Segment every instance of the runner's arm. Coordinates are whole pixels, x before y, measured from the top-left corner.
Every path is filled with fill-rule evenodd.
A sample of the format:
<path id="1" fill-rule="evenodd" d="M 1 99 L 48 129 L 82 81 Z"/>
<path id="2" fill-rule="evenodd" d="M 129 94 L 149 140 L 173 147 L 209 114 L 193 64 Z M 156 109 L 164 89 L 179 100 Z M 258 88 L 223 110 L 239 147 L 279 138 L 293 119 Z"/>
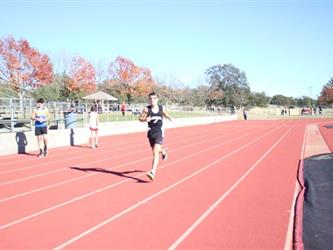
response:
<path id="1" fill-rule="evenodd" d="M 142 110 L 142 111 L 139 117 L 139 121 L 144 122 L 148 121 L 149 117 L 148 119 L 148 111 L 146 107 Z"/>
<path id="2" fill-rule="evenodd" d="M 38 120 L 40 119 L 36 118 L 36 113 L 34 109 L 31 116 L 31 120 L 36 121 L 40 121 Z"/>

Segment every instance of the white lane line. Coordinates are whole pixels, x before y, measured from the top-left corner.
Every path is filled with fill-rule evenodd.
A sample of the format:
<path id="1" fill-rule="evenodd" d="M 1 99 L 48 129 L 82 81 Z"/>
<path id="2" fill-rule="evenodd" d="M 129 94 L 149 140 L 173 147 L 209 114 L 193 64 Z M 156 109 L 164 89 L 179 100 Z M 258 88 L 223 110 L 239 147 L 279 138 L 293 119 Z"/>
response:
<path id="1" fill-rule="evenodd" d="M 67 159 L 65 159 L 54 161 L 45 162 L 34 165 L 28 167 L 24 167 L 8 170 L 2 171 L 1 170 L 0 175 L 11 173 L 34 168 L 42 166 L 52 165 L 53 163 L 57 163 L 67 161 L 74 159 L 78 159 L 85 158 L 88 156 L 86 154 L 83 158 L 82 153 L 79 156 L 75 157 L 71 157 Z M 119 144 L 114 144 L 110 143 L 110 147 L 111 146 L 116 146 L 116 148 L 111 151 L 112 153 L 123 150 L 124 148 L 128 149 L 130 148 L 141 147 L 141 145 L 146 145 L 146 142 L 132 145 L 132 141 L 138 141 L 136 140 L 132 140 L 129 142 L 124 143 L 125 147 L 118 148 Z M 97 151 L 92 152 L 94 156 L 98 155 L 102 155 L 110 151 L 99 151 L 95 150 Z M 197 136 L 208 136 L 212 134 L 214 134 L 214 132 L 208 132 L 210 133 L 200 134 Z M 184 135 L 177 137 L 176 136 L 176 141 L 183 140 L 181 139 L 185 136 Z M 105 147 L 103 146 L 104 149 L 108 148 L 109 146 Z M 231 129 L 231 131 L 236 130 L 238 129 Z M 126 146 L 127 145 L 128 145 L 129 144 L 133 146 Z M 54 155 L 49 156 L 52 158 Z M 72 154 L 72 153 L 73 152 L 69 153 L 68 154 Z M 63 155 L 67 155 L 67 154 L 63 154 Z M 141 139 L 140 142 L 142 141 Z"/>
<path id="2" fill-rule="evenodd" d="M 68 150 L 69 147 L 66 148 L 62 148 L 61 150 L 56 150 L 60 148 L 55 148 L 51 149 L 50 153 L 52 153 L 48 156 L 49 160 L 51 158 L 56 158 L 56 157 L 61 155 L 62 156 L 71 155 L 76 152 L 79 156 L 80 152 L 78 151 L 72 150 Z M 133 139 L 126 141 L 123 143 L 117 143 L 120 141 L 111 142 L 107 143 L 103 143 L 103 148 L 108 148 L 121 146 L 125 146 L 129 144 L 133 144 L 131 143 L 139 140 L 136 139 Z M 36 152 L 36 157 L 31 157 L 28 159 L 19 160 L 15 161 L 10 161 L 10 164 L 21 163 L 26 165 L 27 164 L 32 161 L 33 162 L 39 161 L 41 159 L 37 159 L 37 154 Z M 1 171 L 0 174 L 11 173 L 9 172 L 14 172 L 26 169 L 25 167 L 17 167 L 19 168 L 3 171 Z M 0 163 L 0 166 L 8 165 L 8 162 L 3 162 L 5 163 Z M 82 147 L 88 147 L 87 150 L 90 146 L 87 144 L 83 144 Z"/>
<path id="3" fill-rule="evenodd" d="M 0 187 L 3 186 L 15 183 L 17 183 L 33 179 L 40 177 L 49 175 L 61 172 L 67 171 L 69 170 L 69 166 L 67 166 L 67 167 L 51 171 L 45 172 L 40 174 L 29 176 L 28 177 L 20 178 L 5 182 L 1 183 L 0 182 Z M 120 158 L 124 156 L 128 156 L 134 154 L 142 152 L 147 151 L 147 149 L 143 149 L 132 152 L 130 152 L 128 153 L 115 156 L 113 156 L 101 159 L 101 160 L 91 162 L 88 164 L 92 164 L 94 163 L 108 160 L 118 158 Z M 77 158 L 71 158 L 71 160 L 72 160 Z M 80 165 L 88 165 L 83 163 L 83 164 Z M 51 163 L 56 163 L 56 161 L 55 161 Z M 59 162 L 62 161 L 61 159 Z"/>
<path id="4" fill-rule="evenodd" d="M 295 191 L 292 204 L 290 209 L 291 213 L 290 214 L 288 228 L 286 236 L 286 240 L 284 246 L 284 250 L 291 250 L 293 246 L 293 238 L 294 226 L 296 223 L 297 217 L 295 217 L 295 207 L 298 195 L 302 190 L 301 184 L 300 184 L 298 180 L 298 175 L 296 178 L 295 189 Z M 307 124 L 304 129 L 303 142 L 301 151 L 300 160 L 302 162 L 304 158 L 305 152 L 305 147 L 307 139 L 308 127 L 309 124 Z"/>
<path id="5" fill-rule="evenodd" d="M 291 130 L 293 128 L 289 128 L 280 139 L 273 144 L 269 150 L 267 150 L 265 154 L 258 160 L 251 167 L 246 173 L 239 178 L 237 182 L 236 182 L 217 200 L 211 205 L 209 209 L 204 212 L 183 234 L 167 249 L 169 250 L 173 250 L 177 248 L 191 233 L 194 229 L 198 227 L 201 222 L 217 207 L 244 179 L 248 176 L 265 157 L 282 141 Z"/>
<path id="6" fill-rule="evenodd" d="M 103 148 L 116 147 L 121 146 L 125 146 L 129 144 L 131 144 L 136 141 L 143 141 L 136 138 L 128 140 L 124 141 L 123 143 L 124 139 L 122 139 L 114 141 L 113 140 L 109 143 L 105 143 L 103 144 Z M 72 152 L 68 152 L 69 151 L 65 148 L 63 147 L 59 148 L 55 148 L 51 150 L 56 154 L 52 153 L 48 158 L 52 158 L 55 156 L 59 156 L 70 155 L 74 153 Z M 31 167 L 25 167 L 21 168 L 13 169 L 5 171 L 1 171 L 0 174 L 2 174 L 19 171 L 21 170 L 30 169 Z M 27 159 L 24 159 L 15 161 L 11 161 L 10 164 L 17 163 L 24 163 L 32 161 L 36 161 L 36 157 L 35 159 L 31 158 Z M 9 164 L 6 162 L 0 162 L 0 166 L 7 165 Z M 235 127 L 227 127 L 228 129 L 231 128 L 233 129 Z M 133 137 L 140 136 L 138 135 L 134 135 Z M 204 131 L 200 131 L 200 132 L 204 132 L 207 130 L 202 130 Z M 185 135 L 182 135 L 178 137 L 183 137 Z M 140 132 L 140 134 L 144 133 L 146 132 Z M 211 134 L 213 133 L 209 133 L 207 135 Z M 136 145 L 142 145 L 140 144 L 142 143 L 138 144 Z M 84 145 L 88 145 L 86 144 L 81 144 Z M 40 166 L 40 165 L 41 164 L 37 165 Z M 1 155 L 0 158 L 1 160 Z M 47 165 L 49 164 L 44 164 Z"/>
<path id="7" fill-rule="evenodd" d="M 67 171 L 69 170 L 69 167 L 65 167 L 57 170 L 50 171 L 35 175 L 22 178 L 16 179 L 9 181 L 1 183 L 0 182 L 0 187 L 3 186 L 28 180 L 44 176 L 49 175 L 60 172 Z M 114 156 L 103 158 L 99 160 L 89 162 L 84 164 L 85 163 L 79 165 L 81 166 L 88 165 L 98 163 L 112 159 L 121 158 L 121 157 L 130 155 L 138 153 L 147 151 L 149 149 L 147 148 L 143 149 L 141 149 L 136 151 L 128 152 L 130 153 L 121 154 Z M 54 161 L 48 164 L 56 163 L 64 160 L 60 160 L 58 161 Z M 180 141 L 185 141 L 182 139 L 178 139 L 180 140 L 173 140 L 177 142 Z M 176 143 L 171 143 L 173 144 L 169 144 L 169 145 L 173 145 Z M 72 158 L 69 160 L 75 159 L 77 158 Z M 112 155 L 114 152 L 116 151 L 112 151 Z M 133 147 L 129 147 L 127 149 L 131 148 Z M 197 137 L 194 139 L 197 140 Z M 83 158 L 81 157 L 76 157 L 79 158 Z M 95 156 L 98 155 L 97 153 Z M 217 137 L 213 138 L 216 139 L 216 138 Z"/>
<path id="8" fill-rule="evenodd" d="M 101 192 L 108 190 L 114 187 L 118 186 L 131 180 L 132 179 L 127 179 L 122 181 L 121 181 L 104 187 L 96 190 L 74 198 L 67 201 L 32 214 L 28 216 L 22 217 L 22 218 L 3 225 L 0 225 L 0 230 L 1 230 L 36 217 L 43 214 L 47 213 L 56 209 L 67 205 L 83 199 L 94 195 Z M 200 151 L 179 159 L 175 161 L 169 163 L 159 168 L 161 169 L 187 159 L 202 153 L 204 153 L 210 150 L 218 147 L 231 141 L 237 140 L 235 138 L 230 140 L 205 149 L 205 150 Z M 246 144 L 234 151 L 232 152 L 237 152 L 241 149 L 254 142 L 257 141 L 266 135 L 271 133 L 279 128 L 280 127 L 277 127 L 263 134 L 262 136 L 258 137 L 254 140 L 253 141 Z M 135 176 L 136 178 L 145 175 L 145 172 L 144 174 L 140 174 Z M 230 153 L 223 157 L 224 159 L 232 154 Z M 239 136 L 240 138 L 244 136 Z"/>
<path id="9" fill-rule="evenodd" d="M 31 166 L 18 168 L 10 170 L 7 170 L 0 172 L 0 175 L 16 172 L 24 170 L 36 168 L 37 167 L 51 165 L 55 163 L 64 162 L 72 160 L 80 159 L 84 159 L 88 156 L 102 155 L 105 154 L 111 151 L 104 151 L 106 150 L 100 151 L 95 150 L 94 153 L 91 149 L 86 155 L 85 153 L 83 157 L 82 155 L 82 151 L 79 156 L 71 157 L 64 159 L 64 157 L 60 160 L 55 160 L 41 163 L 34 165 Z M 141 145 L 145 145 L 144 143 L 140 143 L 129 147 L 125 147 L 128 148 L 140 147 Z M 116 148 L 118 149 L 114 149 L 110 152 L 114 153 L 114 152 L 123 150 L 125 148 Z M 68 155 L 72 154 L 74 152 L 71 152 L 67 154 L 63 154 L 63 156 Z"/>
<path id="10" fill-rule="evenodd" d="M 295 185 L 294 194 L 290 211 L 289 221 L 287 231 L 284 247 L 284 250 L 290 250 L 292 249 L 293 233 L 295 213 L 295 207 L 296 201 L 300 187 L 296 177 Z M 303 159 L 304 155 L 306 138 L 307 126 L 307 124 L 304 129 L 303 141 L 301 150 L 300 155 L 300 159 Z"/>
<path id="11" fill-rule="evenodd" d="M 218 159 L 198 170 L 189 175 L 164 189 L 138 202 L 132 206 L 115 215 L 93 227 L 89 229 L 56 247 L 55 246 L 54 250 L 64 249 L 63 248 L 88 235 L 107 224 L 120 217 L 137 208 L 158 196 L 166 192 L 182 183 L 199 174 L 212 166 L 213 166 L 221 162 L 221 161 L 238 152 L 244 148 L 254 143 L 273 131 L 277 129 L 277 128 L 274 129 L 249 142 L 238 148 Z M 216 147 L 215 145 L 213 148 Z"/>
<path id="12" fill-rule="evenodd" d="M 92 173 L 87 175 L 70 179 L 65 181 L 46 186 L 26 192 L 7 197 L 0 199 L 0 202 L 3 202 L 11 200 L 31 194 L 46 190 L 55 187 L 59 186 L 73 182 L 86 178 L 100 174 L 98 173 Z M 189 144 L 185 146 L 170 150 L 170 152 L 182 150 L 190 147 L 204 143 L 215 140 L 218 138 L 222 138 L 226 136 L 227 135 L 223 135 L 223 136 L 216 137 L 212 139 L 202 140 L 200 140 L 200 142 Z M 113 168 L 108 168 L 104 170 L 112 170 L 127 166 L 143 161 L 150 159 L 151 159 L 151 156 L 147 157 L 141 159 L 129 162 L 126 163 Z M 103 159 L 82 164 L 79 165 L 80 167 L 97 163 L 107 160 L 111 159 L 112 157 L 104 159 Z M 172 146 L 177 143 L 173 143 L 168 145 Z M 58 171 L 64 171 L 62 169 Z M 197 142 L 197 137 L 195 139 Z M 233 133 L 229 133 L 229 135 L 231 134 Z M 236 133 L 239 131 L 235 132 Z M 134 153 L 136 152 L 131 152 Z"/>
<path id="13" fill-rule="evenodd" d="M 53 162 L 46 162 L 39 164 L 30 166 L 28 167 L 24 167 L 13 169 L 2 171 L 0 171 L 0 175 L 19 171 L 33 168 L 41 166 L 44 166 L 52 164 Z M 131 146 L 132 142 L 139 141 L 141 141 L 142 140 L 134 139 L 133 140 L 127 141 L 124 143 L 120 143 L 116 144 L 113 142 L 103 144 L 103 148 L 107 147 L 115 146 L 118 147 L 119 145 L 124 146 L 128 145 L 129 143 Z M 73 153 L 71 152 L 69 153 L 53 154 L 48 157 L 51 157 L 61 155 L 68 155 Z M 231 131 L 239 129 L 239 127 L 230 127 L 226 127 L 226 128 L 231 130 Z M 201 134 L 198 135 L 202 136 L 208 136 L 211 134 L 213 134 L 213 132 L 209 132 L 211 133 Z M 176 135 L 174 139 L 181 138 L 185 137 L 183 136 L 185 135 L 178 136 Z M 26 159 L 28 160 L 24 160 L 25 163 L 27 161 L 36 161 L 36 159 Z M 117 150 L 122 150 L 122 147 L 121 149 L 115 148 L 117 149 L 112 150 L 112 152 L 119 151 Z M 133 147 L 142 145 L 144 144 L 140 143 L 133 146 Z M 8 163 L 0 163 L 0 165 L 8 165 Z M 206 130 L 202 130 L 204 131 L 199 131 L 202 132 L 206 132 Z M 105 151 L 97 153 L 98 154 L 105 152 Z M 18 162 L 17 161 L 15 162 L 11 162 L 11 164 L 14 163 Z M 58 151 L 56 147 L 53 151 L 56 150 Z M 120 141 L 116 141 L 116 143 L 118 142 Z M 96 154 L 96 152 L 93 153 Z M 68 151 L 67 149 L 66 152 Z M 1 156 L 0 158 L 1 160 Z M 22 162 L 23 161 L 19 161 Z"/>
<path id="14" fill-rule="evenodd" d="M 292 201 L 292 205 L 291 205 L 289 218 L 287 231 L 285 241 L 284 248 L 282 249 L 287 250 L 292 250 L 293 229 L 294 221 L 294 209 L 296 202 L 297 195 L 299 190 L 299 187 L 297 181 L 296 181 L 295 185 L 293 198 Z"/>
<path id="15" fill-rule="evenodd" d="M 146 145 L 146 143 L 141 140 L 135 139 L 131 140 L 129 140 L 122 143 L 117 143 L 118 141 L 116 143 L 112 142 L 104 144 L 103 145 L 103 151 L 96 151 L 98 150 L 92 151 L 87 151 L 87 153 L 84 157 L 83 157 L 81 153 L 77 151 L 74 153 L 78 153 L 78 156 L 72 157 L 64 160 L 62 156 L 62 160 L 55 161 L 51 161 L 39 163 L 38 164 L 26 167 L 21 167 L 13 169 L 8 170 L 0 171 L 0 175 L 11 173 L 34 168 L 42 166 L 50 165 L 53 163 L 55 163 L 67 161 L 71 159 L 79 159 L 83 158 L 87 157 L 87 154 L 99 155 L 103 155 L 102 154 L 107 152 L 106 149 L 113 150 L 110 152 L 114 153 L 114 152 L 123 150 L 124 148 L 128 148 L 139 147 L 142 145 Z M 55 156 L 60 156 L 58 155 L 64 156 L 73 154 L 73 151 L 70 152 L 69 153 L 67 149 L 65 153 L 57 154 L 52 154 L 47 157 L 50 159 L 55 158 Z M 202 136 L 213 134 L 213 132 L 209 133 L 199 135 Z M 28 160 L 36 162 L 38 160 L 34 159 L 30 159 Z M 181 136 L 177 136 L 176 139 L 178 138 L 182 138 L 185 136 L 183 135 Z M 132 145 L 134 144 L 132 143 L 137 141 L 141 142 L 137 144 Z M 8 166 L 8 163 L 0 163 L 1 164 L 7 164 Z M 118 148 L 120 147 L 118 146 L 126 146 L 124 147 Z M 16 163 L 14 162 L 10 162 L 10 164 Z M 127 146 L 127 145 L 131 145 L 132 146 Z M 111 149 L 111 147 L 113 148 L 115 149 Z"/>

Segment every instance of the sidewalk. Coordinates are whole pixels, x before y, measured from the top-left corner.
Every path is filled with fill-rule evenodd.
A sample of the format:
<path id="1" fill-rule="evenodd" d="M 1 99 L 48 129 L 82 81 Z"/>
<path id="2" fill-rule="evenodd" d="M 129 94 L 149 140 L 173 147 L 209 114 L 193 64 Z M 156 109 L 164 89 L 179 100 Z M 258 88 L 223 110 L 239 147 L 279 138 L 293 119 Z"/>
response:
<path id="1" fill-rule="evenodd" d="M 311 124 L 307 126 L 306 131 L 306 138 L 304 152 L 304 159 L 310 157 L 314 155 L 329 153 L 331 152 L 320 132 L 318 125 L 314 124 Z"/>

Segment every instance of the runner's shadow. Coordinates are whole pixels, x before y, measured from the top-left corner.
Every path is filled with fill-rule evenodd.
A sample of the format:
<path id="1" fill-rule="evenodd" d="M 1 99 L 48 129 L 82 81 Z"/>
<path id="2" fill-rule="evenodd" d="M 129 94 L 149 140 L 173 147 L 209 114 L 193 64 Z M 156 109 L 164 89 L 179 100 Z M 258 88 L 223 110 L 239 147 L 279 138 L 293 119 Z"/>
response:
<path id="1" fill-rule="evenodd" d="M 24 132 L 17 132 L 15 137 L 16 139 L 16 140 L 18 147 L 18 154 L 26 154 L 26 147 L 28 143 L 26 136 Z"/>
<path id="2" fill-rule="evenodd" d="M 83 148 L 87 148 L 91 149 L 91 146 L 83 145 L 73 145 L 73 147 Z"/>
<path id="3" fill-rule="evenodd" d="M 136 173 L 140 173 L 145 172 L 140 170 L 125 171 L 119 172 L 105 169 L 101 168 L 87 168 L 73 167 L 69 167 L 72 169 L 87 172 L 91 171 L 92 172 L 97 172 L 111 174 L 126 178 L 132 179 L 137 181 L 139 183 L 149 183 L 149 181 L 146 181 L 142 179 L 129 175 L 127 174 Z"/>
<path id="4" fill-rule="evenodd" d="M 26 152 L 23 154 L 29 156 L 34 156 L 36 157 L 40 154 L 36 153 L 30 153 Z"/>

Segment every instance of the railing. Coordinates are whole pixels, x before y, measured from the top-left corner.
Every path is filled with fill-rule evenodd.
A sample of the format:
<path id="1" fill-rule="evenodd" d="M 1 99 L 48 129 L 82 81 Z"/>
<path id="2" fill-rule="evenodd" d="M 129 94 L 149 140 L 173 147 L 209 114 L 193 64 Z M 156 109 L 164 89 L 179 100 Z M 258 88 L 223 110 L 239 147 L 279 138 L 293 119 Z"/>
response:
<path id="1" fill-rule="evenodd" d="M 1 119 L 0 122 L 0 128 L 2 129 L 6 129 L 11 132 L 15 132 L 15 128 L 28 128 L 28 130 L 31 130 L 33 125 L 32 124 L 32 120 L 28 120 L 14 119 Z"/>

